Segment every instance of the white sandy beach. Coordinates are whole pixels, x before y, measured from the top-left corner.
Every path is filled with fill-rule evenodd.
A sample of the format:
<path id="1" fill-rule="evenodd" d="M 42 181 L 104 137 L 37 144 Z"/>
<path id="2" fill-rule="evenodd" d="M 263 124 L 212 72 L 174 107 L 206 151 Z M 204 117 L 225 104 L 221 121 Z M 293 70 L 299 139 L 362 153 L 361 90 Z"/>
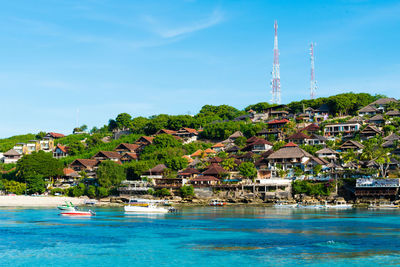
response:
<path id="1" fill-rule="evenodd" d="M 0 207 L 55 207 L 61 205 L 66 202 L 64 201 L 71 202 L 75 205 L 80 205 L 84 204 L 85 198 L 64 197 L 50 196 L 0 196 Z"/>

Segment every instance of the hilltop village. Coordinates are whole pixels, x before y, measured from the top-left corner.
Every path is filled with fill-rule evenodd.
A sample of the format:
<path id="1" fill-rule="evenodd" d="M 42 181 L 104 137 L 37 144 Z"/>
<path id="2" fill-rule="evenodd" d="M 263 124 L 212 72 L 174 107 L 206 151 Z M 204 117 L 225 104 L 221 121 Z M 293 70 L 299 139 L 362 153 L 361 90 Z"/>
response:
<path id="1" fill-rule="evenodd" d="M 331 200 L 342 197 L 349 201 L 373 201 L 377 199 L 398 200 L 400 153 L 398 129 L 400 125 L 400 102 L 394 98 L 348 93 L 325 98 L 293 102 L 286 105 L 272 105 L 264 102 L 249 106 L 241 111 L 226 105 L 217 106 L 205 105 L 196 116 L 184 115 L 173 116 L 165 115 L 132 118 L 128 113 L 122 113 L 101 128 L 94 127 L 89 133 L 85 125 L 75 128 L 73 134 L 67 136 L 54 132 L 14 137 L 0 141 L 0 149 L 4 150 L 1 156 L 3 161 L 0 188 L 3 193 L 28 194 L 50 194 L 104 198 L 111 196 L 129 197 L 137 195 L 146 195 L 192 202 L 218 198 L 231 202 L 271 202 L 281 200 L 304 200 L 310 197 Z"/>

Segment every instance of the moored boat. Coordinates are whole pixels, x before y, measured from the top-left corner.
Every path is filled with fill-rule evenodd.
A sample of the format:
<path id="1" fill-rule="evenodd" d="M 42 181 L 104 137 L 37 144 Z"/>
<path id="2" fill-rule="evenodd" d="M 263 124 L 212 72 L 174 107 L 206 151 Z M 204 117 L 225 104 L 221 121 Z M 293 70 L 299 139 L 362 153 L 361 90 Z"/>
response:
<path id="1" fill-rule="evenodd" d="M 73 202 L 69 202 L 69 204 L 66 200 L 65 204 L 61 205 L 57 207 L 59 210 L 66 211 L 72 211 L 76 210 L 75 206 L 71 203 Z"/>
<path id="2" fill-rule="evenodd" d="M 209 204 L 211 206 L 225 206 L 226 204 L 227 203 L 217 200 L 211 200 Z"/>
<path id="3" fill-rule="evenodd" d="M 60 215 L 65 216 L 86 216 L 84 217 L 90 216 L 94 216 L 95 214 L 96 213 L 90 210 L 88 211 L 72 210 L 70 211 L 62 211 L 60 214 Z"/>
<path id="4" fill-rule="evenodd" d="M 325 204 L 325 208 L 330 209 L 352 209 L 353 207 L 353 205 L 351 204 L 347 204 L 346 201 L 338 201 L 334 204 Z"/>
<path id="5" fill-rule="evenodd" d="M 124 207 L 124 211 L 126 212 L 141 213 L 166 213 L 171 212 L 176 209 L 170 208 L 166 208 L 158 206 L 158 204 L 162 203 L 162 201 L 151 200 L 145 199 L 131 199 L 128 204 Z"/>

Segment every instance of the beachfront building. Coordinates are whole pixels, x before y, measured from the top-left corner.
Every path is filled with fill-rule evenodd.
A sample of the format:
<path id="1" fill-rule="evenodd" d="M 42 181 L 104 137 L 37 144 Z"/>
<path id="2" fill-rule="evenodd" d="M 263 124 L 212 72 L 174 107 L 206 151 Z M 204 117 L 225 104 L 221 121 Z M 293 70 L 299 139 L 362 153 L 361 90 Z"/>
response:
<path id="1" fill-rule="evenodd" d="M 400 179 L 380 179 L 364 178 L 360 178 L 356 180 L 356 185 L 354 194 L 358 198 L 373 198 L 371 199 L 386 197 L 392 200 L 396 199 L 399 191 L 400 183 Z"/>
<path id="2" fill-rule="evenodd" d="M 284 171 L 290 170 L 296 167 L 298 167 L 305 171 L 309 169 L 308 163 L 312 160 L 313 156 L 299 147 L 293 143 L 288 143 L 283 147 L 267 157 L 269 164 L 271 170 L 277 171 L 279 165 Z"/>

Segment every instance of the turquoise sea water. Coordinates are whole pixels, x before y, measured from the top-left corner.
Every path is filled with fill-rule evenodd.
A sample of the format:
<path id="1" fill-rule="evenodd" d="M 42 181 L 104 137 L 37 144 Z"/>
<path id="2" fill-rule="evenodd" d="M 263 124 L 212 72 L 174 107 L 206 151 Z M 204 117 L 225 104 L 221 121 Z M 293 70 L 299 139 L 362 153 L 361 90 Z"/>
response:
<path id="1" fill-rule="evenodd" d="M 204 208 L 185 208 L 179 214 L 156 215 L 126 215 L 121 208 L 97 208 L 97 216 L 90 218 L 72 218 L 59 216 L 56 209 L 0 209 L 0 266 L 190 266 L 292 266 L 296 264 L 303 264 L 319 266 L 380 265 L 400 265 L 400 211 L 372 211 L 364 210 L 342 211 L 321 211 L 279 210 L 271 208 L 237 207 L 206 207 Z"/>

